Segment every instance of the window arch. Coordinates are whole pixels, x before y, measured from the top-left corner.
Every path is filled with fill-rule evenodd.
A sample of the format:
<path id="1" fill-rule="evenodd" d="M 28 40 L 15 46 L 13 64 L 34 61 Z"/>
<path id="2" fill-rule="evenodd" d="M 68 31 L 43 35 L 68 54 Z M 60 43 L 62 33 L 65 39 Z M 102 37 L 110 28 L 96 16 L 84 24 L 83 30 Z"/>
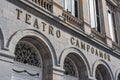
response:
<path id="1" fill-rule="evenodd" d="M 12 75 L 11 80 L 19 80 L 17 79 L 24 80 L 22 79 L 29 80 L 52 80 L 53 78 L 52 73 L 53 75 L 53 66 L 52 57 L 50 51 L 48 47 L 44 42 L 45 41 L 43 41 L 37 37 L 33 36 L 27 36 L 21 39 L 20 40 L 16 45 L 14 54 L 15 54 L 14 64 L 13 67 L 13 71 Z"/>
<path id="2" fill-rule="evenodd" d="M 99 80 L 103 80 L 102 73 L 98 70 L 100 69 L 96 69 L 96 79 Z"/>
<path id="3" fill-rule="evenodd" d="M 31 66 L 41 67 L 41 57 L 37 55 L 40 54 L 38 52 L 33 45 L 26 41 L 22 41 L 18 43 L 15 50 L 15 56 L 14 60 L 18 62 L 20 62 L 24 64 L 33 65 Z"/>
<path id="4" fill-rule="evenodd" d="M 75 53 L 71 53 L 67 55 L 64 61 L 64 63 L 63 67 L 65 71 L 64 74 L 65 74 L 64 77 L 65 80 L 79 80 L 79 79 L 83 80 L 87 80 L 88 78 L 87 69 L 85 63 L 81 57 Z"/>
<path id="5" fill-rule="evenodd" d="M 74 62 L 73 62 L 71 58 L 67 57 L 65 60 L 64 64 L 65 74 L 65 75 L 69 75 L 74 77 L 78 77 L 78 72 L 76 71 L 78 71 L 76 66 Z"/>
<path id="6" fill-rule="evenodd" d="M 96 79 L 99 80 L 112 80 L 111 77 L 110 73 L 109 72 L 105 66 L 101 64 L 99 64 L 96 69 L 95 74 Z"/>
<path id="7" fill-rule="evenodd" d="M 0 48 L 2 48 L 4 44 L 4 38 L 1 28 L 0 29 Z"/>
<path id="8" fill-rule="evenodd" d="M 38 80 L 42 80 L 43 69 L 42 64 L 43 66 L 42 61 L 42 60 L 38 50 L 37 49 L 32 43 L 26 40 L 23 40 L 19 41 L 19 42 L 16 46 L 15 51 L 14 55 L 15 54 L 14 62 L 13 71 L 13 76 L 11 77 L 12 79 L 10 80 L 19 80 L 17 79 L 23 80 L 23 79 L 27 80 L 31 79 L 35 80 L 34 79 Z"/>
<path id="9" fill-rule="evenodd" d="M 118 75 L 118 80 L 120 80 L 120 72 Z"/>

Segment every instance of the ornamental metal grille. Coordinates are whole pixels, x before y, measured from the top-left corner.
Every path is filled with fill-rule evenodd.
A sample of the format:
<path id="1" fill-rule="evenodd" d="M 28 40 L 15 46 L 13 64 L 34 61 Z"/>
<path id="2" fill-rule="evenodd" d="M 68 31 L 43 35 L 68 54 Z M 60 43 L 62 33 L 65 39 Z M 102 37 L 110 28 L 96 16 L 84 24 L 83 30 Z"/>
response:
<path id="1" fill-rule="evenodd" d="M 101 73 L 98 68 L 96 71 L 96 79 L 99 80 L 103 80 L 103 78 Z"/>
<path id="2" fill-rule="evenodd" d="M 119 80 L 120 80 L 120 74 L 119 72 L 118 79 Z"/>
<path id="3" fill-rule="evenodd" d="M 66 58 L 64 63 L 65 75 L 69 75 L 75 77 L 77 77 L 77 72 L 75 64 L 73 62 L 70 58 Z"/>
<path id="4" fill-rule="evenodd" d="M 38 55 L 36 54 L 38 54 L 35 48 L 36 47 L 32 47 L 34 46 L 29 43 L 30 42 L 23 41 L 21 42 L 19 42 L 16 47 L 15 54 L 15 59 L 14 60 L 18 62 L 19 62 L 30 65 L 40 67 L 41 65 L 41 61 Z"/>

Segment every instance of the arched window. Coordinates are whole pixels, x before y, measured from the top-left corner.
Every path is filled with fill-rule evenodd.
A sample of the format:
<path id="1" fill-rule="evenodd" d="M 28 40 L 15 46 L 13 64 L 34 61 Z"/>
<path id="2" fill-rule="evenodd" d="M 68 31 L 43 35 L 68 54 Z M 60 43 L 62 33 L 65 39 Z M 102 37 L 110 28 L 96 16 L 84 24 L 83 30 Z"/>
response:
<path id="1" fill-rule="evenodd" d="M 99 70 L 98 68 L 96 71 L 96 79 L 99 80 L 103 80 L 102 74 Z"/>
<path id="2" fill-rule="evenodd" d="M 3 34 L 1 28 L 0 29 L 0 47 L 1 49 L 4 44 L 4 39 Z"/>
<path id="3" fill-rule="evenodd" d="M 18 62 L 22 62 L 21 63 L 30 65 L 38 67 L 42 66 L 41 65 L 41 61 L 39 55 L 38 57 L 38 53 L 33 46 L 29 43 L 25 41 L 20 42 L 18 45 L 17 43 L 15 54 L 15 59 L 14 60 Z"/>
<path id="4" fill-rule="evenodd" d="M 88 80 L 88 74 L 87 69 L 85 63 L 81 57 L 75 53 L 72 53 L 68 54 L 64 61 L 64 66 L 63 67 L 65 71 L 64 74 L 64 80 Z"/>
<path id="5" fill-rule="evenodd" d="M 78 13 L 79 9 L 78 8 L 79 5 L 78 2 L 79 4 L 78 0 L 62 0 L 63 2 L 62 3 L 65 10 L 66 11 L 73 15 L 73 16 L 78 17 Z"/>
<path id="6" fill-rule="evenodd" d="M 105 66 L 101 64 L 99 64 L 96 69 L 95 74 L 96 80 L 112 80 L 111 77 L 110 73 L 109 72 Z"/>
<path id="7" fill-rule="evenodd" d="M 119 72 L 118 79 L 119 80 L 120 80 L 120 74 Z"/>
<path id="8" fill-rule="evenodd" d="M 10 80 L 42 80 L 42 64 L 41 55 L 40 57 L 39 52 L 33 44 L 27 41 L 21 41 L 16 45 L 15 54 L 14 63 L 13 72 L 12 79 Z"/>
<path id="9" fill-rule="evenodd" d="M 65 59 L 64 65 L 65 73 L 65 75 L 73 76 L 74 77 L 78 77 L 77 67 L 76 66 L 72 60 L 68 57 Z"/>

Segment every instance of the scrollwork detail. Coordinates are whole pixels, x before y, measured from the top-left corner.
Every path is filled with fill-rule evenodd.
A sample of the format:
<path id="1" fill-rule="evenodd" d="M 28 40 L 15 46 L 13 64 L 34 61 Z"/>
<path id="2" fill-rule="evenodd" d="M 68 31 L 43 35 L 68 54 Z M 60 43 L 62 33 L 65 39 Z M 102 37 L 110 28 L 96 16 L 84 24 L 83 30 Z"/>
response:
<path id="1" fill-rule="evenodd" d="M 28 64 L 34 66 L 40 67 L 41 65 L 41 61 L 37 55 L 37 53 L 33 46 L 32 47 L 29 43 L 25 42 L 21 42 L 17 44 L 15 52 L 15 59 L 14 60 L 18 62 L 25 63 L 23 64 Z"/>
<path id="2" fill-rule="evenodd" d="M 26 70 L 19 71 L 14 69 L 12 69 L 14 72 L 19 73 L 24 73 L 22 72 L 26 73 L 31 76 L 39 76 L 39 73 L 33 74 L 29 72 Z"/>
<path id="3" fill-rule="evenodd" d="M 72 76 L 77 77 L 77 73 L 75 65 L 71 59 L 70 58 L 66 58 L 64 64 L 65 73 L 63 74 Z"/>

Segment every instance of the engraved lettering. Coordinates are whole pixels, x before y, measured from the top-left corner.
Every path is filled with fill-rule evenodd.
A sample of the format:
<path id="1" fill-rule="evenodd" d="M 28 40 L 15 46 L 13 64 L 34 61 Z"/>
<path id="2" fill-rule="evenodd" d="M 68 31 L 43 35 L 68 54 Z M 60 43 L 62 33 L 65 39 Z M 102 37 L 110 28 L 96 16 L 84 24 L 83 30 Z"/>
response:
<path id="1" fill-rule="evenodd" d="M 36 18 L 33 26 L 37 28 L 39 28 L 38 21 Z"/>
<path id="2" fill-rule="evenodd" d="M 25 22 L 30 25 L 32 23 L 30 21 L 31 15 L 27 14 L 26 13 L 26 17 Z"/>
<path id="3" fill-rule="evenodd" d="M 80 47 L 79 42 L 79 40 L 76 40 L 76 46 L 79 48 Z"/>
<path id="4" fill-rule="evenodd" d="M 103 52 L 99 51 L 99 54 L 102 59 L 103 57 Z"/>
<path id="5" fill-rule="evenodd" d="M 60 30 L 57 30 L 56 33 L 57 38 L 60 38 L 61 37 L 61 33 Z"/>
<path id="6" fill-rule="evenodd" d="M 22 11 L 20 9 L 16 9 L 17 13 L 17 19 L 20 20 L 21 18 Z"/>
<path id="7" fill-rule="evenodd" d="M 98 50 L 96 49 L 95 55 L 99 56 L 98 55 Z"/>
<path id="8" fill-rule="evenodd" d="M 111 61 L 110 56 L 109 54 L 108 57 L 108 61 Z"/>
<path id="9" fill-rule="evenodd" d="M 47 24 L 43 22 L 41 22 L 43 25 L 43 30 L 44 32 Z"/>
<path id="10" fill-rule="evenodd" d="M 105 53 L 104 55 L 104 59 L 107 59 L 107 55 Z"/>
<path id="11" fill-rule="evenodd" d="M 54 27 L 53 29 L 52 25 L 49 25 L 49 34 L 54 35 L 53 30 L 54 32 Z"/>
<path id="12" fill-rule="evenodd" d="M 87 52 L 89 52 L 90 47 L 91 46 L 87 45 Z"/>
<path id="13" fill-rule="evenodd" d="M 94 55 L 109 61 L 111 61 L 110 56 L 111 55 L 108 55 L 102 51 L 96 48 L 95 47 L 88 44 L 84 42 L 79 40 L 79 39 L 72 37 L 71 36 L 70 42 L 71 40 L 71 44 L 79 48 L 80 46 L 81 48 L 79 49 L 83 49 L 85 51 L 89 52 Z"/>
<path id="14" fill-rule="evenodd" d="M 94 48 L 92 46 L 91 51 L 91 53 L 94 54 Z"/>
<path id="15" fill-rule="evenodd" d="M 85 51 L 85 43 L 81 42 L 81 49 L 84 49 Z"/>
<path id="16" fill-rule="evenodd" d="M 71 37 L 71 41 L 70 39 L 72 45 L 74 45 L 75 44 L 74 39 L 74 37 Z"/>

